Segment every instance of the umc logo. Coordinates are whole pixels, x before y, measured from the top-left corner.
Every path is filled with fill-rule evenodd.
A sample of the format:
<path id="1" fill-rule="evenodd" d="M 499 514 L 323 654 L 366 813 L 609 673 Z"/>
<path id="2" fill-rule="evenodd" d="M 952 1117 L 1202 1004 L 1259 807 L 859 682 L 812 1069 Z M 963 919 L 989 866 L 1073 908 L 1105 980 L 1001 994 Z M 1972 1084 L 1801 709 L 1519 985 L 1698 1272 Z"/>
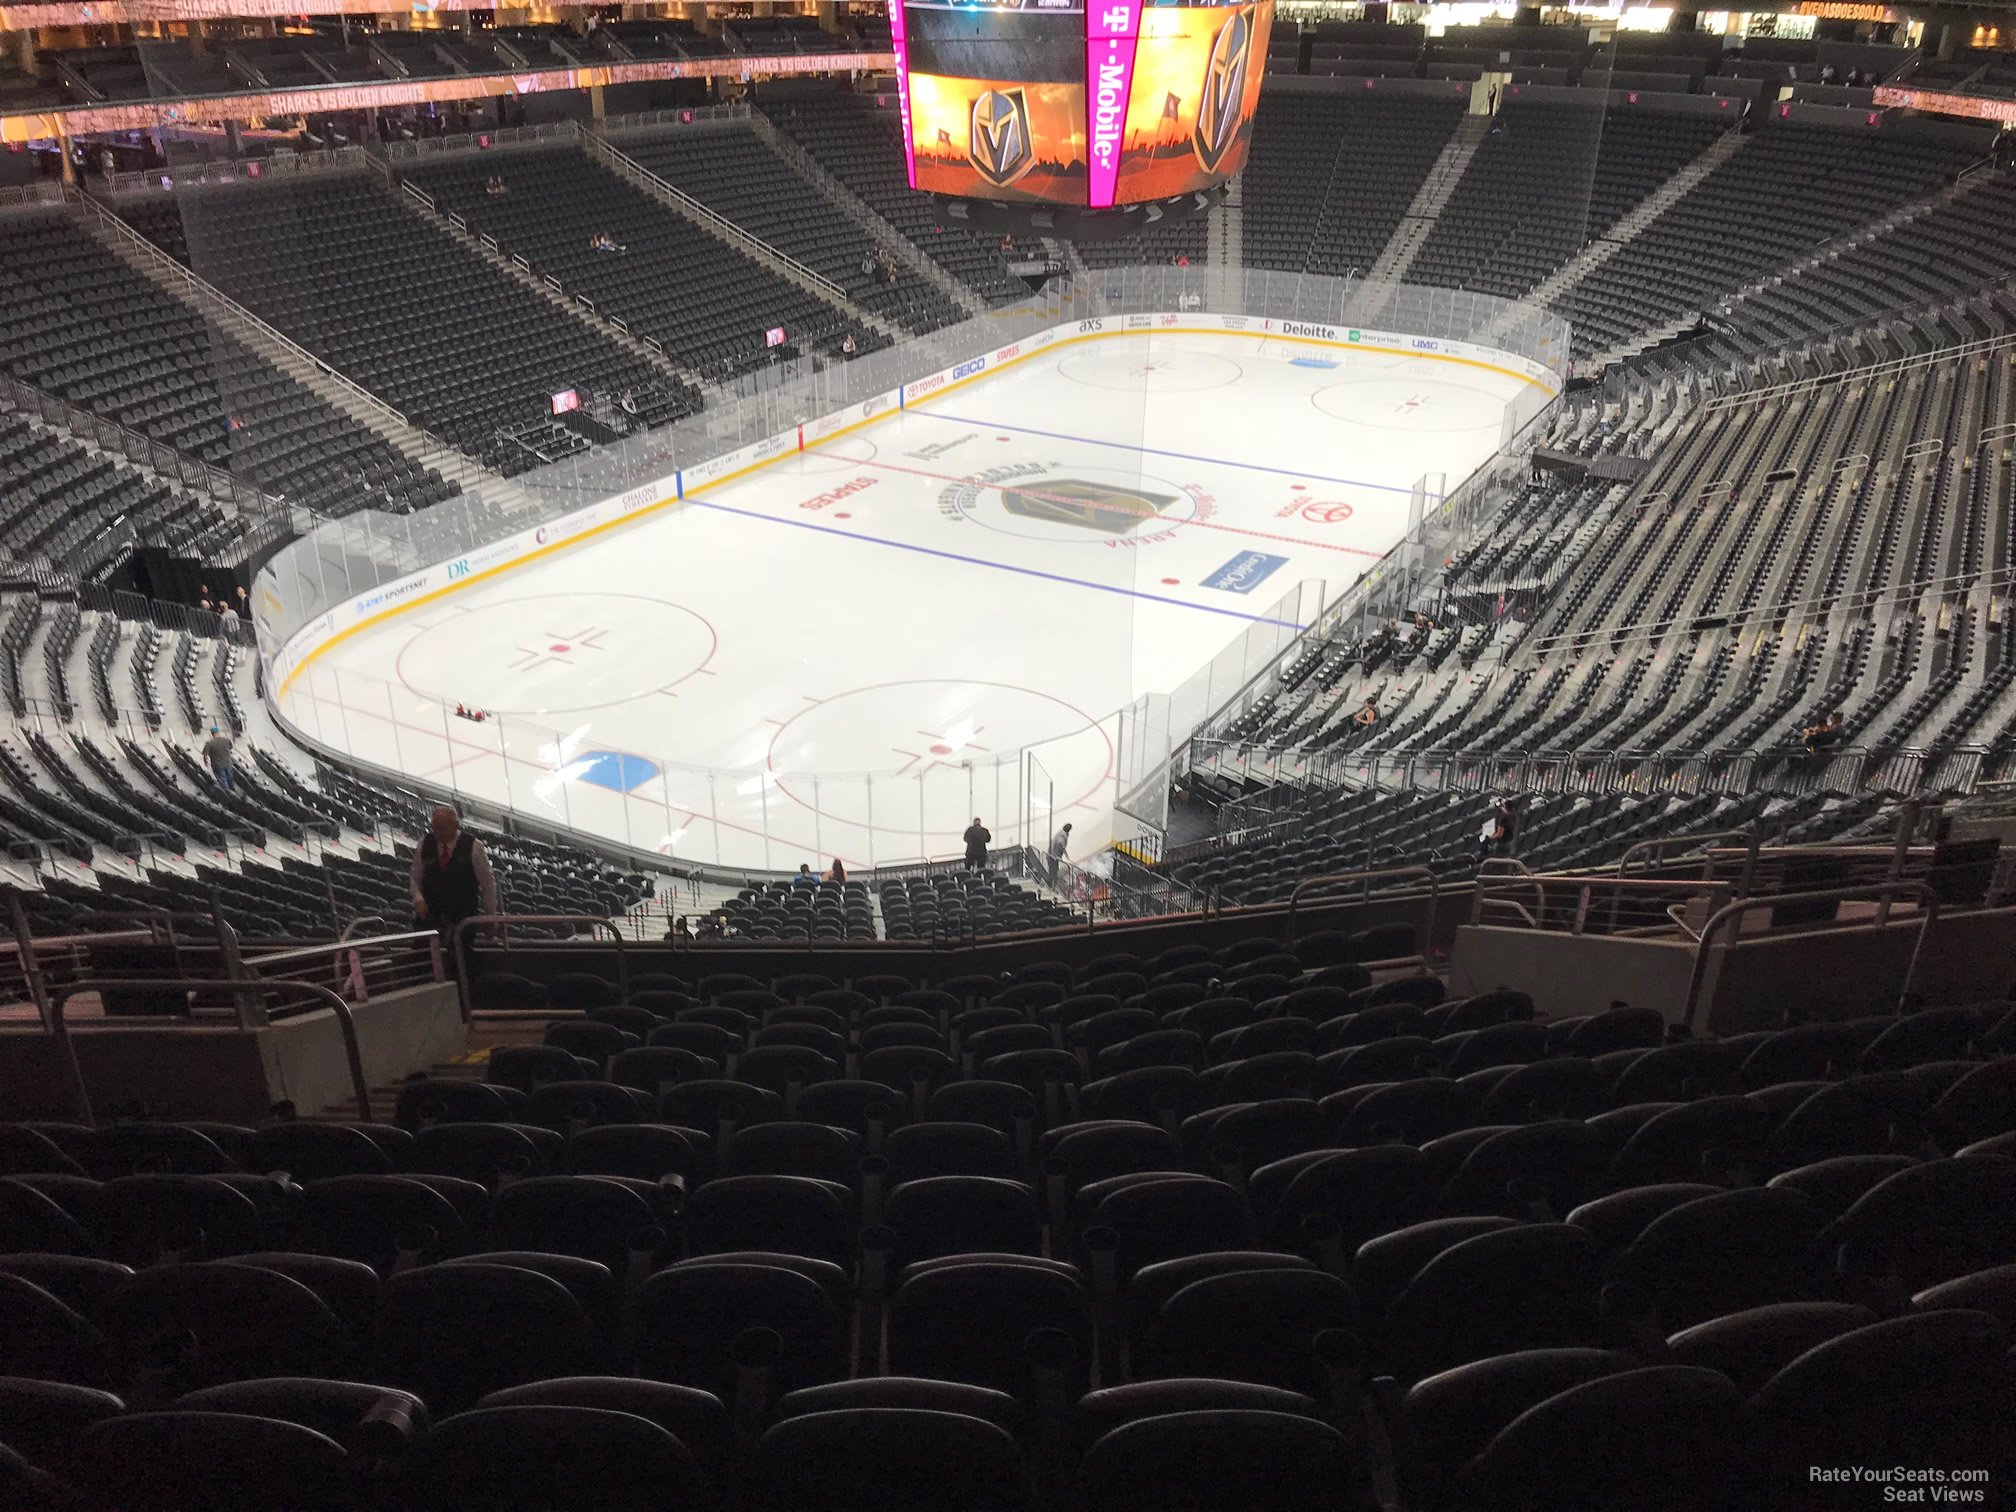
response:
<path id="1" fill-rule="evenodd" d="M 971 108 L 968 157 L 975 171 L 994 188 L 1007 188 L 1036 165 L 1025 91 L 1020 88 L 1009 90 L 988 90 L 975 99 Z"/>
<path id="2" fill-rule="evenodd" d="M 1237 142 L 1254 33 L 1248 11 L 1235 11 L 1214 37 L 1202 85 L 1193 139 L 1196 156 L 1206 172 L 1215 172 Z"/>

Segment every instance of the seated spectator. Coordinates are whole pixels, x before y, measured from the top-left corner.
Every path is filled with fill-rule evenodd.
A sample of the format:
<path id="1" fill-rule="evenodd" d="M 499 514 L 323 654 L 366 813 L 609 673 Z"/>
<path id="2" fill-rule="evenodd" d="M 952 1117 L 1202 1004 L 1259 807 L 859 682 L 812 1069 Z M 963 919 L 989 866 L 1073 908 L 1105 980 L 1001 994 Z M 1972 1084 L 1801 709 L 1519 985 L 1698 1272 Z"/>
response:
<path id="1" fill-rule="evenodd" d="M 1362 728 L 1368 729 L 1377 723 L 1379 717 L 1374 697 L 1368 696 L 1361 707 L 1353 717 L 1353 723 Z"/>
<path id="2" fill-rule="evenodd" d="M 810 870 L 809 863 L 801 863 L 798 873 L 790 880 L 794 888 L 809 887 L 816 887 L 821 879 Z"/>
<path id="3" fill-rule="evenodd" d="M 846 870 L 841 860 L 835 856 L 825 880 L 844 884 L 847 880 Z"/>
<path id="4" fill-rule="evenodd" d="M 1801 737 L 1809 754 L 1818 754 L 1839 745 L 1842 739 L 1840 713 L 1836 710 L 1829 712 L 1823 721 L 1802 730 Z"/>
<path id="5" fill-rule="evenodd" d="M 502 177 L 498 175 L 491 175 L 486 181 L 486 194 L 492 197 L 503 196 L 509 191 Z"/>

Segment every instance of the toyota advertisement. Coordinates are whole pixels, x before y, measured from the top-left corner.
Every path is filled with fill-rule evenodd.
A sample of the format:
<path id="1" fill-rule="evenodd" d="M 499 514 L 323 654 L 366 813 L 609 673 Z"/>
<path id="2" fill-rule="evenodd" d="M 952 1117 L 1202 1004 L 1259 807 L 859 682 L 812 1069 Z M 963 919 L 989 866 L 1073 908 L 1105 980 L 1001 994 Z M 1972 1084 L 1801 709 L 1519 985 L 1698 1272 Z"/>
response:
<path id="1" fill-rule="evenodd" d="M 1248 150 L 1272 17 L 1272 0 L 1224 4 L 1144 4 L 1142 0 L 999 0 L 983 4 L 905 3 L 896 24 L 907 167 L 913 188 L 948 197 L 1103 208 L 1173 197 L 1211 187 L 1242 170 Z"/>

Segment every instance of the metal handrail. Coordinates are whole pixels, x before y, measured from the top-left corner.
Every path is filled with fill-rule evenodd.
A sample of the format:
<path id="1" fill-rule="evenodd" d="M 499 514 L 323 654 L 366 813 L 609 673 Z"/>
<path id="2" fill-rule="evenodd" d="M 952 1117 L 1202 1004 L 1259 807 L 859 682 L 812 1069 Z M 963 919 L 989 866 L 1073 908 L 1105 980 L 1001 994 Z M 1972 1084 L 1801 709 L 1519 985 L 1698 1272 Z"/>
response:
<path id="1" fill-rule="evenodd" d="M 662 194 L 676 203 L 688 216 L 715 230 L 725 240 L 746 246 L 788 268 L 793 275 L 808 282 L 825 295 L 852 303 L 843 287 L 677 187 L 615 145 L 604 134 L 588 128 L 579 134 L 591 152 L 621 177 L 627 177 L 648 192 Z"/>
<path id="2" fill-rule="evenodd" d="M 1747 894 L 1748 886 L 1762 843 L 1762 834 L 1752 827 L 1654 838 L 1634 843 L 1614 865 L 1620 878 L 1629 875 L 1633 858 L 1643 851 L 1651 858 L 1649 865 L 1664 859 L 1669 847 L 1682 846 L 1688 848 L 1679 852 L 1683 859 L 1692 849 L 1701 849 L 1706 860 L 1712 865 L 1714 855 L 1707 842 L 1736 838 L 1745 842 L 1746 862 L 1739 884 L 1739 893 Z"/>
<path id="3" fill-rule="evenodd" d="M 606 929 L 615 943 L 619 994 L 627 997 L 627 961 L 623 950 L 627 942 L 616 922 L 604 916 L 579 914 L 479 914 L 459 921 L 454 927 L 452 946 L 463 1021 L 468 1024 L 473 1013 L 467 945 L 472 930 L 498 926 L 501 943 L 509 953 L 509 926 L 575 925 Z"/>
<path id="4" fill-rule="evenodd" d="M 107 991 L 213 990 L 246 984 L 212 978 L 179 977 L 175 978 L 89 978 L 64 986 L 51 1000 L 49 1032 L 60 1041 L 75 1093 L 79 1118 L 85 1125 L 95 1127 L 95 1118 L 65 1014 L 69 999 L 85 991 L 102 995 Z M 255 990 L 290 993 L 323 1003 L 335 1013 L 344 1041 L 359 1118 L 371 1122 L 370 1100 L 354 1018 L 348 1005 L 335 991 L 319 985 L 283 979 L 258 983 Z"/>
<path id="5" fill-rule="evenodd" d="M 1422 974 L 1426 973 L 1432 941 L 1440 884 L 1440 875 L 1429 867 L 1416 865 L 1310 877 L 1298 880 L 1289 896 L 1286 932 L 1291 943 L 1297 936 L 1297 913 L 1303 893 L 1313 888 L 1344 884 L 1359 884 L 1363 887 L 1362 898 L 1369 902 L 1371 882 L 1400 879 L 1426 879 L 1428 883 L 1426 924 L 1419 941 Z"/>
<path id="6" fill-rule="evenodd" d="M 1888 925 L 1890 899 L 1904 894 L 1915 897 L 1926 906 L 1920 915 L 1917 936 L 1899 988 L 1898 1010 L 1901 1014 L 1908 1001 L 1925 940 L 1939 913 L 1939 895 L 1921 879 L 1887 881 L 1851 887 L 1737 900 L 1722 907 L 1704 922 L 1696 945 L 1689 985 L 1682 1006 L 1682 1021 L 1698 1032 L 1697 1003 L 1706 975 L 1709 952 L 1718 930 L 1726 923 L 1758 908 L 1805 903 L 1880 900 L 1881 907 L 1873 925 L 1879 929 Z M 1851 922 L 1842 927 L 1869 927 Z"/>

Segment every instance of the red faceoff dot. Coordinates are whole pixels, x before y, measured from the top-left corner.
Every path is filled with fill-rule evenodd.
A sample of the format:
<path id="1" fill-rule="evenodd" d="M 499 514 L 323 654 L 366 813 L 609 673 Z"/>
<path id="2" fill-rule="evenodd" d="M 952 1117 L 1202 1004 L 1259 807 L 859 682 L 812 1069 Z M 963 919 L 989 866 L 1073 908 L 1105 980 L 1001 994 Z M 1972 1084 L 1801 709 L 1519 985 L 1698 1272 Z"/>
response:
<path id="1" fill-rule="evenodd" d="M 1179 584 L 1180 580 L 1173 577 L 1166 577 L 1161 580 L 1162 584 L 1174 586 Z"/>
<path id="2" fill-rule="evenodd" d="M 1291 491 L 1299 492 L 1306 491 L 1306 486 L 1300 484 L 1290 485 Z"/>
<path id="3" fill-rule="evenodd" d="M 554 644 L 549 647 L 549 651 L 556 654 L 565 653 L 571 648 L 565 644 Z"/>
<path id="4" fill-rule="evenodd" d="M 936 756 L 946 756 L 954 753 L 954 748 L 945 744 L 935 744 L 930 747 L 930 753 Z"/>
<path id="5" fill-rule="evenodd" d="M 848 512 L 836 512 L 833 518 L 840 519 L 851 519 L 852 515 Z"/>

